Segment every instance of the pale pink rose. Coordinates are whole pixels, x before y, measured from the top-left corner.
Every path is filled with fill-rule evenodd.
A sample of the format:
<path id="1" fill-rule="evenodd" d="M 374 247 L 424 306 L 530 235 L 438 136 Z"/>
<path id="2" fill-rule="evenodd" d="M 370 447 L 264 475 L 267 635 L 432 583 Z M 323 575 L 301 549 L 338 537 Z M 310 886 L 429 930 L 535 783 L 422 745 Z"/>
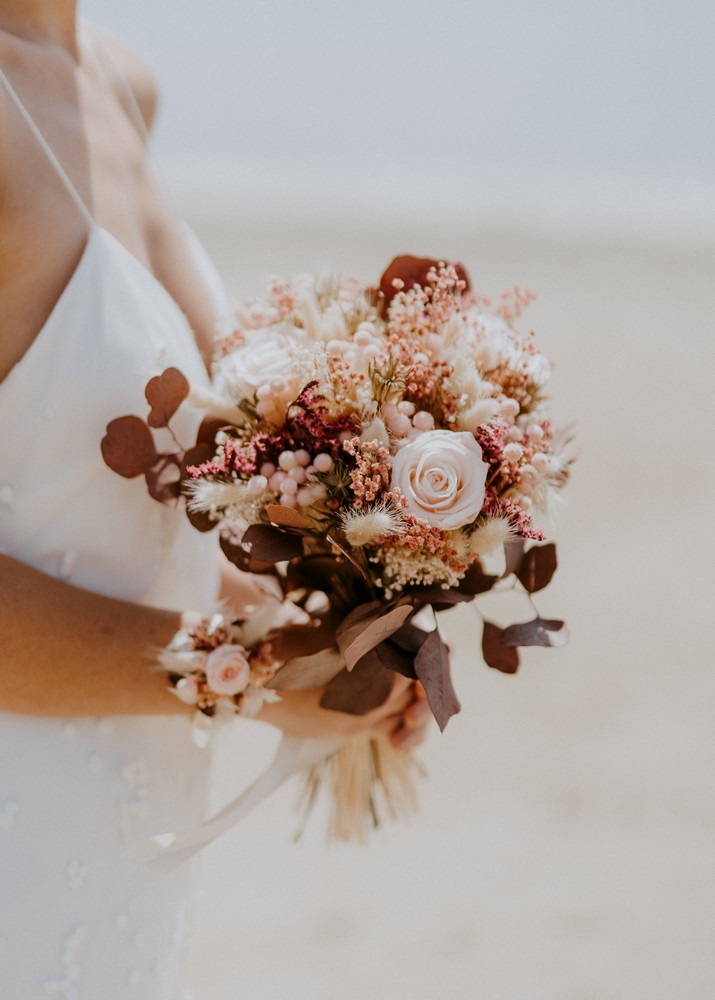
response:
<path id="1" fill-rule="evenodd" d="M 208 684 L 211 690 L 217 694 L 234 695 L 244 691 L 250 679 L 250 667 L 245 655 L 245 651 L 241 645 L 223 645 L 218 647 L 208 655 L 205 668 Z"/>
<path id="2" fill-rule="evenodd" d="M 409 511 L 441 530 L 453 530 L 472 522 L 480 512 L 484 502 L 486 477 L 489 466 L 483 460 L 482 451 L 471 433 L 436 430 L 424 432 L 400 449 L 393 460 L 392 486 L 398 488 L 405 497 Z"/>

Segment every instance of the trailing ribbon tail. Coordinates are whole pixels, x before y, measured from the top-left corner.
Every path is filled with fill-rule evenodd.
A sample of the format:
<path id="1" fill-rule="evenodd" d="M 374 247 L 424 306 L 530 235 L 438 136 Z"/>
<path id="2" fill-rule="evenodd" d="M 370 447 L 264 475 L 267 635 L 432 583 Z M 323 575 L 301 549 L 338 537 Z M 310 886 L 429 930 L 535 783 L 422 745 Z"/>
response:
<path id="1" fill-rule="evenodd" d="M 266 771 L 235 799 L 203 824 L 190 830 L 159 834 L 137 844 L 128 852 L 133 860 L 141 861 L 154 870 L 168 874 L 189 860 L 199 851 L 252 812 L 252 810 L 288 779 L 299 772 L 320 762 L 336 750 L 340 744 L 317 740 L 306 740 L 283 736 L 274 758 Z"/>

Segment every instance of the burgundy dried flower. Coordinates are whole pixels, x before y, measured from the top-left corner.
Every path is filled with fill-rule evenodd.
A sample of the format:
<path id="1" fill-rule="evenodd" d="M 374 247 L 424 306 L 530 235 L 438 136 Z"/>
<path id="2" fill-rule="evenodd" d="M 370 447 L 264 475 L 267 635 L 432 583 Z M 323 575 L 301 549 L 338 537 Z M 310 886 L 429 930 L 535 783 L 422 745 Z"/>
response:
<path id="1" fill-rule="evenodd" d="M 394 258 L 381 277 L 379 287 L 383 303 L 382 309 L 385 314 L 388 306 L 399 290 L 406 291 L 417 285 L 425 288 L 428 283 L 428 275 L 430 271 L 439 267 L 440 261 L 429 258 L 420 258 L 409 255 L 402 255 Z M 470 282 L 466 271 L 460 263 L 455 262 L 451 265 L 455 268 L 459 279 L 465 282 L 465 292 L 470 290 Z M 397 289 L 394 284 L 396 279 L 403 284 Z"/>

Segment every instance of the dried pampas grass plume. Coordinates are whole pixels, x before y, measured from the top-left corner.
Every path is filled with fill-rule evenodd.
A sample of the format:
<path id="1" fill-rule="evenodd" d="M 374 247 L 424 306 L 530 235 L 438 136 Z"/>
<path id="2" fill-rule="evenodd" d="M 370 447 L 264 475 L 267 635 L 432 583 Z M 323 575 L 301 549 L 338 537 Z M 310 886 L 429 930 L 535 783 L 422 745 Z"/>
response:
<path id="1" fill-rule="evenodd" d="M 491 398 L 479 399 L 468 408 L 457 415 L 456 424 L 457 428 L 461 431 L 468 431 L 473 433 L 480 425 L 492 421 L 495 417 L 499 409 L 499 405 L 497 401 Z"/>
<path id="2" fill-rule="evenodd" d="M 402 533 L 404 522 L 402 514 L 385 502 L 374 507 L 364 511 L 347 510 L 342 515 L 342 528 L 347 540 L 352 547 L 360 548 L 379 539 Z"/>
<path id="3" fill-rule="evenodd" d="M 504 545 L 515 533 L 514 528 L 506 518 L 494 517 L 486 521 L 476 529 L 470 538 L 470 550 L 474 555 L 482 556 L 494 551 Z"/>
<path id="4" fill-rule="evenodd" d="M 218 509 L 229 507 L 236 504 L 238 500 L 242 498 L 242 485 L 235 482 L 222 482 L 205 479 L 187 480 L 186 489 L 189 495 L 188 505 L 190 510 L 215 514 Z"/>

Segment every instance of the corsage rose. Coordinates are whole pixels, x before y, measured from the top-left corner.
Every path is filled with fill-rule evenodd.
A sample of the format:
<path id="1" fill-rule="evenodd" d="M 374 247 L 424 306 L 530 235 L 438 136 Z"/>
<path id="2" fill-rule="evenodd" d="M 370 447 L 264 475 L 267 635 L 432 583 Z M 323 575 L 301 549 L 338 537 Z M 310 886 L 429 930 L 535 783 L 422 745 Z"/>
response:
<path id="1" fill-rule="evenodd" d="M 243 691 L 249 683 L 250 677 L 250 666 L 245 656 L 243 647 L 236 645 L 221 645 L 208 654 L 205 667 L 205 671 L 209 687 L 215 694 L 234 695 Z"/>
<path id="2" fill-rule="evenodd" d="M 473 521 L 481 511 L 485 496 L 485 483 L 488 466 L 483 460 L 481 448 L 471 433 L 437 430 L 425 432 L 400 449 L 393 461 L 392 483 L 406 498 L 409 511 L 441 530 L 457 529 Z"/>

